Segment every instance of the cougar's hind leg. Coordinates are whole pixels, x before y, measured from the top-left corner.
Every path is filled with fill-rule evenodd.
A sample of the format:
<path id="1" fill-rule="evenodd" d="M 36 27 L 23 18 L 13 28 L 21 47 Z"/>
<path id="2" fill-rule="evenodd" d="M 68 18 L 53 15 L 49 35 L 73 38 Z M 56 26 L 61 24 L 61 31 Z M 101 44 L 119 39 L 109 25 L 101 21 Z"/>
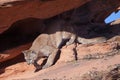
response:
<path id="1" fill-rule="evenodd" d="M 73 34 L 69 40 L 66 44 L 66 46 L 70 45 L 74 43 L 76 38 L 76 35 Z"/>

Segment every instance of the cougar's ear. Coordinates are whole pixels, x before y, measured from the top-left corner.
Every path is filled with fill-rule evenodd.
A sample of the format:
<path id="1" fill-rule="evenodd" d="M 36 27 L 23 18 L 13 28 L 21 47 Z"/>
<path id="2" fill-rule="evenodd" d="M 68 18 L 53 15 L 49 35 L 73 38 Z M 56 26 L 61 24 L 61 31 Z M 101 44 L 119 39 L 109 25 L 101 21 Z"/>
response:
<path id="1" fill-rule="evenodd" d="M 29 51 L 27 50 L 22 51 L 23 54 L 25 54 Z"/>

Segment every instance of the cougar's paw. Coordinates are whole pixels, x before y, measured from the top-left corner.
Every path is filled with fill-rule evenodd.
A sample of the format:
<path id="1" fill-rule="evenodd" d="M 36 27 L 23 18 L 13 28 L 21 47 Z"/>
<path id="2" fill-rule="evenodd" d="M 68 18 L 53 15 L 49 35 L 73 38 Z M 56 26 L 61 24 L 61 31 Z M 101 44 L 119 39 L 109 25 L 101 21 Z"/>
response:
<path id="1" fill-rule="evenodd" d="M 45 65 L 41 68 L 44 69 L 50 67 L 50 65 Z"/>
<path id="2" fill-rule="evenodd" d="M 35 72 L 37 72 L 43 68 L 41 66 L 37 66 Z"/>

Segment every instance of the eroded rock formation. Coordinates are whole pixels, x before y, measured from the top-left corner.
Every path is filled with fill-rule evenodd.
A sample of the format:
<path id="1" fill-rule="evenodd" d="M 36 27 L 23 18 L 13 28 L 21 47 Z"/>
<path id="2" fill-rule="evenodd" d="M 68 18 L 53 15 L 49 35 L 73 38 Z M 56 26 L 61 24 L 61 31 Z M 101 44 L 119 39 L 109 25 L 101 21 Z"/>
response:
<path id="1" fill-rule="evenodd" d="M 8 80 L 10 80 L 11 75 L 12 75 L 14 79 L 17 71 L 17 74 L 18 72 L 17 79 L 24 78 L 31 76 L 31 80 L 37 76 L 39 75 L 41 77 L 36 77 L 36 80 L 47 78 L 52 79 L 56 79 L 55 75 L 58 73 L 57 75 L 62 75 L 57 78 L 68 79 L 74 79 L 76 80 L 83 77 L 77 76 L 73 76 L 75 74 L 72 74 L 72 73 L 76 72 L 75 75 L 84 74 L 85 74 L 90 71 L 94 68 L 96 70 L 101 70 L 106 71 L 108 66 L 112 65 L 119 64 L 119 52 L 120 40 L 119 36 L 120 28 L 119 29 L 120 25 L 117 21 L 117 24 L 111 26 L 104 23 L 104 19 L 111 13 L 118 10 L 120 5 L 120 0 L 90 0 L 54 0 L 42 2 L 39 0 L 27 0 L 20 2 L 10 3 L 8 3 L 13 5 L 10 7 L 6 7 L 0 8 L 0 60 L 0 79 L 4 79 L 8 78 Z M 55 16 L 67 11 L 73 10 L 74 9 L 78 9 L 80 13 L 76 16 L 79 16 L 79 24 L 81 28 L 80 33 L 84 35 L 88 34 L 87 30 L 86 29 L 95 34 L 101 34 L 109 39 L 107 43 L 98 44 L 90 45 L 86 45 L 78 44 L 76 50 L 77 48 L 77 59 L 82 60 L 80 59 L 84 60 L 82 62 L 74 63 L 74 52 L 71 50 L 73 49 L 75 45 L 74 44 L 67 47 L 63 47 L 61 53 L 60 58 L 56 64 L 52 67 L 46 70 L 41 70 L 39 74 L 38 72 L 37 74 L 33 72 L 34 70 L 33 66 L 28 66 L 24 61 L 23 56 L 21 53 L 22 50 L 28 49 L 31 45 L 32 41 L 36 38 L 36 36 L 43 32 L 38 33 L 38 29 L 34 32 L 35 34 L 31 36 L 33 28 L 29 28 L 27 33 L 25 31 L 27 27 L 25 26 L 29 26 L 32 27 L 38 26 L 39 22 L 33 21 L 31 21 L 36 23 L 29 23 L 29 22 L 25 25 L 23 21 L 22 25 L 17 24 L 17 27 L 11 31 L 12 34 L 16 34 L 14 36 L 9 34 L 9 29 L 11 29 L 12 25 L 17 22 L 22 21 L 26 19 L 32 18 L 33 19 L 48 20 L 54 16 Z M 100 66 L 101 68 L 101 62 L 105 62 L 103 64 L 105 68 L 101 69 Z M 100 29 L 94 28 L 102 25 L 102 29 L 100 26 Z M 17 29 L 16 28 L 21 26 L 21 30 Z M 94 25 L 93 29 L 91 29 L 91 25 Z M 2 35 L 8 30 L 7 35 L 6 34 Z M 74 20 L 76 15 L 75 13 L 75 15 L 72 19 Z M 117 34 L 118 38 L 112 38 L 116 36 Z M 72 64 L 68 64 L 68 62 L 73 62 Z M 20 65 L 23 65 L 21 70 Z M 62 70 L 64 71 L 59 73 L 58 72 Z M 88 61 L 88 62 L 85 60 L 91 60 L 90 62 Z M 69 68 L 71 73 L 71 74 L 70 75 L 69 72 Z M 103 26 L 106 27 L 107 25 L 107 28 L 103 28 Z M 93 66 L 92 66 L 88 64 L 93 64 Z M 27 74 L 31 72 L 31 75 Z M 20 76 L 22 75 L 28 75 L 26 76 Z M 66 75 L 64 74 L 69 74 L 69 75 L 70 76 Z M 93 59 L 98 59 L 94 61 Z M 47 73 L 49 74 L 43 74 L 45 73 L 43 72 Z M 86 80 L 85 76 L 87 75 L 83 76 Z M 114 22 L 110 23 L 114 24 Z M 108 74 L 110 73 L 108 70 Z M 89 73 L 88 76 L 86 77 L 89 77 Z M 27 35 L 29 33 L 31 34 Z M 113 63 L 110 62 L 113 61 Z M 66 70 L 67 68 L 68 72 Z M 119 75 L 119 70 L 118 73 Z M 78 73 L 81 72 L 83 73 Z"/>

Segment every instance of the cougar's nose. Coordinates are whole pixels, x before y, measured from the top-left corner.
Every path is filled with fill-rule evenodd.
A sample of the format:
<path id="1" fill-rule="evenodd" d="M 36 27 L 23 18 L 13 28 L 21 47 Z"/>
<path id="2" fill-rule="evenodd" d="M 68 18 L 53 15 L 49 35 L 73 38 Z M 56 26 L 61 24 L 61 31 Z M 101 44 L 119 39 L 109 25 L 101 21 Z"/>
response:
<path id="1" fill-rule="evenodd" d="M 28 65 L 30 65 L 30 62 L 27 62 Z"/>

